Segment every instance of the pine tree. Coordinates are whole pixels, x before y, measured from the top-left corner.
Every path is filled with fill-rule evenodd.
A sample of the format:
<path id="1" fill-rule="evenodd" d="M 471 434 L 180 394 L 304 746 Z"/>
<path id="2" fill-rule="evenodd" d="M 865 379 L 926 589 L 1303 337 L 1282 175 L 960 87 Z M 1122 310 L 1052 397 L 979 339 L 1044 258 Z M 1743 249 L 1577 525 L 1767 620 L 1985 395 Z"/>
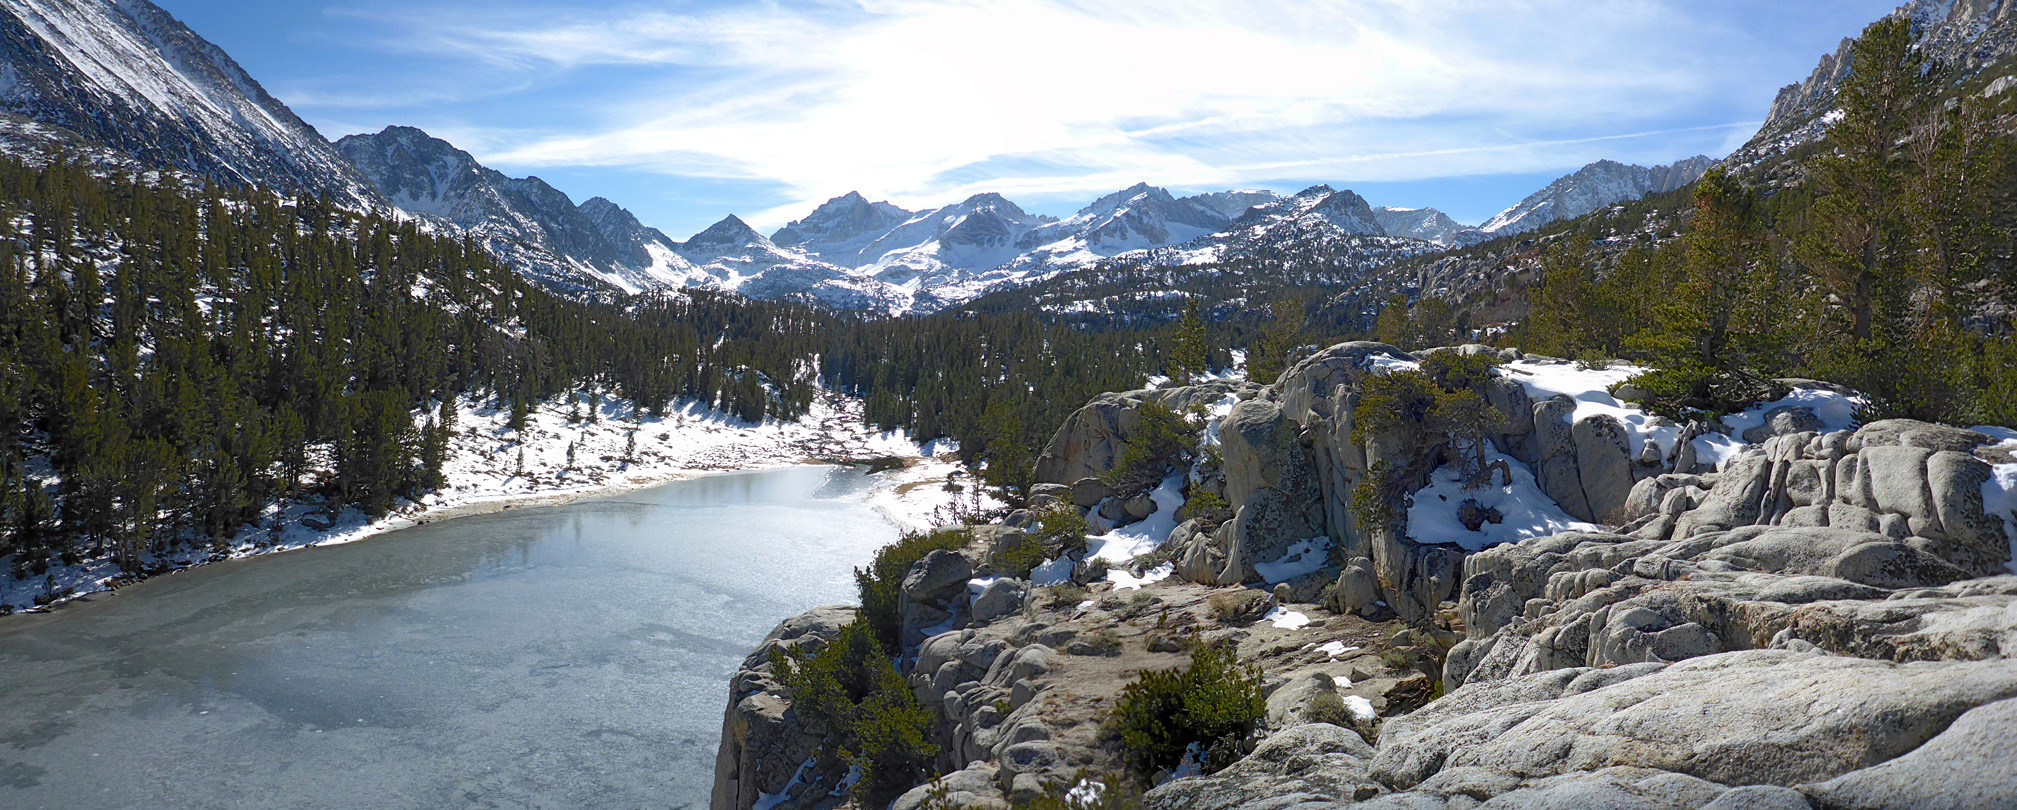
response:
<path id="1" fill-rule="evenodd" d="M 1632 381 L 1653 395 L 1652 408 L 1678 417 L 1691 410 L 1725 413 L 1770 392 L 1768 380 L 1784 369 L 1794 328 L 1791 285 L 1772 266 L 1772 257 L 1754 211 L 1755 196 L 1721 168 L 1709 171 L 1695 187 L 1690 229 L 1681 242 L 1681 273 L 1670 294 L 1659 297 L 1648 322 L 1628 343 L 1658 369 Z"/>
<path id="2" fill-rule="evenodd" d="M 1272 302 L 1269 307 L 1270 317 L 1262 326 L 1257 340 L 1251 348 L 1248 363 L 1250 379 L 1264 384 L 1273 383 L 1288 367 L 1292 353 L 1305 344 L 1307 319 L 1303 299 L 1299 296 L 1285 296 Z"/>
<path id="3" fill-rule="evenodd" d="M 1169 359 L 1169 375 L 1175 385 L 1187 385 L 1196 376 L 1209 371 L 1209 346 L 1206 326 L 1197 299 L 1194 297 L 1187 301 L 1182 315 L 1175 327 Z"/>
<path id="4" fill-rule="evenodd" d="M 511 396 L 511 407 L 508 425 L 513 432 L 522 432 L 526 429 L 529 409 L 526 397 L 515 391 Z"/>

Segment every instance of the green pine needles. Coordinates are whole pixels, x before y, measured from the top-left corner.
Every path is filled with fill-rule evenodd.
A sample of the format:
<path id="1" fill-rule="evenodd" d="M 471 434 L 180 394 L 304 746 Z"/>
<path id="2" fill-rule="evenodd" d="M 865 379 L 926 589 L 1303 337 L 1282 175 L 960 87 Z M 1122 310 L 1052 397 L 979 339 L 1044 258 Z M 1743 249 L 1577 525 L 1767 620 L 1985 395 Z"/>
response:
<path id="1" fill-rule="evenodd" d="M 1266 716 L 1266 699 L 1258 666 L 1240 664 L 1233 650 L 1194 641 L 1192 662 L 1185 668 L 1147 672 L 1122 690 L 1111 716 L 1109 730 L 1132 752 L 1137 775 L 1146 779 L 1160 769 L 1176 767 L 1193 743 L 1205 750 L 1203 765 L 1209 773 L 1226 767 L 1250 751 L 1252 735 Z"/>

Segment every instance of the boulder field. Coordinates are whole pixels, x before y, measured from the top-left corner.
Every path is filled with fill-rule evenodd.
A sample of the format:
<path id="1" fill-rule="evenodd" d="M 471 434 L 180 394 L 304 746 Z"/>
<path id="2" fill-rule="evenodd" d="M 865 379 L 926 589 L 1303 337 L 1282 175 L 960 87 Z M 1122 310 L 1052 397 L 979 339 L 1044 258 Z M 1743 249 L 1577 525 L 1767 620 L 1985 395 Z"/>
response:
<path id="1" fill-rule="evenodd" d="M 938 713 L 939 778 L 900 797 L 893 807 L 1007 807 L 1122 768 L 1126 753 L 1101 730 L 1118 691 L 1142 672 L 1185 664 L 1187 638 L 1231 646 L 1263 671 L 1269 712 L 1252 754 L 1213 775 L 1157 775 L 1145 803 L 1170 810 L 1285 810 L 1289 808 L 1635 808 L 1639 809 L 2017 808 L 2017 592 L 2006 491 L 2017 479 L 2011 434 L 1898 420 L 1846 425 L 1808 405 L 1769 406 L 1744 420 L 1680 425 L 1650 417 L 1602 391 L 1555 393 L 1521 378 L 1550 372 L 1550 360 L 1474 346 L 1440 350 L 1499 355 L 1488 401 L 1504 417 L 1492 442 L 1575 528 L 1484 547 L 1407 522 L 1362 532 L 1349 509 L 1353 491 L 1375 467 L 1434 469 L 1450 448 L 1376 435 L 1352 440 L 1366 376 L 1421 359 L 1384 344 L 1348 343 L 1316 353 L 1267 386 L 1236 382 L 1101 395 L 1067 420 L 1040 458 L 1034 498 L 1084 510 L 1099 531 L 1175 506 L 1109 490 L 1096 479 L 1119 458 L 1145 402 L 1212 416 L 1183 491 L 1223 496 L 1231 519 L 1180 521 L 1154 557 L 1107 572 L 1081 563 L 1072 582 L 1049 584 L 995 576 L 996 553 L 1024 539 L 1028 513 L 968 529 L 968 546 L 922 559 L 904 582 L 904 673 L 921 703 Z M 816 649 L 854 617 L 843 605 L 788 619 L 752 654 L 731 685 L 712 803 L 714 810 L 809 808 L 849 804 L 843 773 L 817 766 L 825 730 L 801 727 L 769 670 L 769 651 Z M 1359 714 L 1350 728 L 1311 720 L 1310 702 L 1333 691 Z M 1278 577 L 1280 560 L 1314 548 L 1322 559 Z M 1823 390 L 1821 384 L 1782 380 L 1783 390 Z"/>

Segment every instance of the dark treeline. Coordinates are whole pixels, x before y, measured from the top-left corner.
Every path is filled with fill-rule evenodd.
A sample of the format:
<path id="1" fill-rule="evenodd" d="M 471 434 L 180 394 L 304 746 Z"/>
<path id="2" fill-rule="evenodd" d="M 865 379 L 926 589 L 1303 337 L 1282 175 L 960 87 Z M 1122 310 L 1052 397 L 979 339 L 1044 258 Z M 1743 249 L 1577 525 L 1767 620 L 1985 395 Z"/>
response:
<path id="1" fill-rule="evenodd" d="M 1730 410 L 1767 391 L 1770 379 L 1803 376 L 1851 386 L 1872 398 L 1871 417 L 1907 417 L 1963 424 L 2017 424 L 2017 345 L 2012 342 L 2017 286 L 2017 144 L 2008 131 L 2010 97 L 1985 98 L 1913 49 L 1910 22 L 1891 17 L 1870 27 L 1854 46 L 1854 68 L 1839 92 L 1842 116 L 1818 147 L 1803 151 L 1793 182 L 1761 182 L 1716 169 L 1690 190 L 1692 208 L 1680 237 L 1624 251 L 1594 249 L 1588 236 L 1572 230 L 1544 252 L 1537 284 L 1526 288 L 1528 316 L 1499 340 L 1531 351 L 1581 359 L 1631 358 L 1656 370 L 1633 381 L 1672 415 Z M 1383 314 L 1378 332 L 1386 339 L 1436 343 L 1494 301 L 1453 308 L 1426 301 Z"/>
<path id="2" fill-rule="evenodd" d="M 1158 361 L 1155 335 L 1088 334 L 1015 315 L 889 320 L 832 313 L 810 305 L 691 291 L 606 303 L 569 300 L 532 285 L 465 240 L 439 237 L 416 225 L 250 190 L 163 185 L 71 166 L 0 162 L 0 556 L 11 556 L 15 575 L 37 575 L 50 563 L 107 555 L 136 570 L 150 551 L 221 543 L 280 500 L 314 495 L 374 513 L 439 486 L 457 398 L 508 410 L 515 428 L 535 403 L 594 391 L 632 400 L 642 414 L 660 413 L 677 400 L 696 400 L 749 420 L 802 416 L 826 383 L 869 400 L 872 421 L 925 438 L 956 437 L 973 460 L 1010 459 L 997 470 L 1021 469 L 1065 413 L 1096 391 L 1129 387 Z"/>

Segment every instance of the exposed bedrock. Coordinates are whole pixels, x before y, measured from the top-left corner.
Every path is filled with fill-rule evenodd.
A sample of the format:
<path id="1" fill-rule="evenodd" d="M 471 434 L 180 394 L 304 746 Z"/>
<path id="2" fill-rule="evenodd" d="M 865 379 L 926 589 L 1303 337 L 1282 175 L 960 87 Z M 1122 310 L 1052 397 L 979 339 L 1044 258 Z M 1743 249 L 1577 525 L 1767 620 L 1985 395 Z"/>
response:
<path id="1" fill-rule="evenodd" d="M 903 580 L 904 672 L 917 698 L 939 715 L 940 779 L 895 801 L 895 810 L 919 810 L 938 792 L 960 806 L 1003 808 L 1121 766 L 1127 754 L 1100 729 L 1116 693 L 1142 671 L 1182 664 L 1185 637 L 1232 646 L 1264 672 L 1268 720 L 1252 754 L 1216 774 L 1165 780 L 1146 797 L 1155 810 L 1287 810 L 1291 808 L 1636 808 L 1685 810 L 2017 807 L 2017 575 L 2010 574 L 2012 534 L 1990 502 L 2016 458 L 1985 433 L 1898 419 L 1826 434 L 1813 410 L 1790 405 L 1765 412 L 1743 438 L 1758 443 L 1712 465 L 1696 457 L 1697 423 L 1665 446 L 1633 438 L 1613 415 L 1585 413 L 1567 396 L 1536 398 L 1514 377 L 1501 375 L 1486 399 L 1506 417 L 1494 444 L 1533 469 L 1535 484 L 1569 515 L 1608 528 L 1533 538 L 1476 551 L 1416 541 L 1405 524 L 1363 532 L 1351 513 L 1352 492 L 1380 465 L 1427 475 L 1449 452 L 1382 435 L 1351 440 L 1365 374 L 1418 359 L 1379 343 L 1345 343 L 1307 357 L 1269 387 L 1229 383 L 1101 396 L 1071 416 L 1041 456 L 1039 497 L 1118 522 L 1145 510 L 1099 482 L 1135 429 L 1143 402 L 1218 409 L 1219 456 L 1194 468 L 1186 487 L 1223 495 L 1234 513 L 1219 525 L 1182 521 L 1165 544 L 1177 577 L 1126 593 L 1103 581 L 1053 588 L 990 576 L 998 553 L 1027 539 L 1032 513 L 973 529 L 970 546 L 921 559 Z M 825 732 L 800 728 L 768 672 L 767 649 L 811 649 L 841 626 L 846 613 L 825 609 L 785 623 L 745 665 L 730 693 L 714 808 L 748 810 L 760 796 L 783 810 L 820 807 L 842 775 L 806 769 Z M 1353 730 L 1317 721 L 1316 696 L 1333 689 L 1380 718 Z M 1328 542 L 1329 557 L 1270 583 L 1262 572 L 1305 542 Z"/>

